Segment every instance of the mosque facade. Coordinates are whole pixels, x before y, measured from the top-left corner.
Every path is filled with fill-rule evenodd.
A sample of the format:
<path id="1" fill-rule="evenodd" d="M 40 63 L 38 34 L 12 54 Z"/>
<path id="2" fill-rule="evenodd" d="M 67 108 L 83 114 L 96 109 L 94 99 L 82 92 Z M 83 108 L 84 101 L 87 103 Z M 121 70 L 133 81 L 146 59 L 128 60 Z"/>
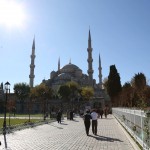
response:
<path id="1" fill-rule="evenodd" d="M 94 74 L 93 65 L 93 61 L 92 52 L 93 50 L 91 40 L 91 34 L 89 29 L 88 38 L 88 46 L 87 51 L 88 55 L 87 62 L 88 67 L 87 74 L 84 74 L 80 68 L 76 65 L 71 63 L 71 61 L 67 64 L 61 68 L 60 67 L 60 57 L 58 60 L 58 69 L 55 71 L 50 72 L 50 78 L 46 80 L 45 79 L 41 82 L 44 83 L 48 86 L 56 90 L 62 85 L 68 82 L 73 81 L 77 83 L 82 87 L 89 86 L 93 87 L 94 91 L 94 97 L 99 100 L 104 102 L 107 96 L 104 89 L 103 90 L 102 79 L 102 71 L 100 54 L 99 53 L 99 58 L 98 67 L 99 73 L 98 78 L 99 76 L 99 81 L 97 84 L 95 79 L 93 79 L 93 72 Z M 34 66 L 35 52 L 35 41 L 34 39 L 32 47 L 31 62 L 30 68 L 29 83 L 30 87 L 33 87 L 34 79 L 35 76 L 34 73 L 35 64 Z"/>

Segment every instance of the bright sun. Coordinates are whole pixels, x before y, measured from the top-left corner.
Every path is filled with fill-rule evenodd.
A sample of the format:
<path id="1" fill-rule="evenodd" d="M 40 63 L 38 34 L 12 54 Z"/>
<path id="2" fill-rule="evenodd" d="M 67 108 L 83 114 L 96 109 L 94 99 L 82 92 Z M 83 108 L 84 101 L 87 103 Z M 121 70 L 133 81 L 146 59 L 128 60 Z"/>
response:
<path id="1" fill-rule="evenodd" d="M 23 5 L 20 5 L 22 4 L 16 2 L 13 0 L 0 0 L 0 24 L 6 25 L 8 27 L 19 27 L 23 26 L 26 16 L 25 15 Z"/>

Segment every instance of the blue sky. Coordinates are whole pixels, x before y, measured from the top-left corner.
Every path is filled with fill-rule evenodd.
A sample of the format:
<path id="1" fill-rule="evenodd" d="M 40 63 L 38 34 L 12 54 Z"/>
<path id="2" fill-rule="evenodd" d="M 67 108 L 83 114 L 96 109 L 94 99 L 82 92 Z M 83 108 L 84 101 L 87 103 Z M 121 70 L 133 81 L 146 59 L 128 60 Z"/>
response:
<path id="1" fill-rule="evenodd" d="M 31 61 L 30 57 L 32 48 L 32 43 L 35 34 L 35 52 L 36 56 L 35 61 L 35 76 L 34 83 L 35 85 L 40 84 L 43 79 L 49 79 L 50 72 L 54 70 L 56 71 L 58 67 L 58 59 L 60 56 L 61 67 L 69 63 L 69 60 L 83 70 L 83 73 L 87 73 L 88 66 L 87 61 L 88 33 L 90 27 L 92 41 L 93 53 L 93 60 L 94 78 L 98 81 L 98 56 L 100 52 L 102 67 L 102 72 L 103 78 L 108 77 L 110 64 L 111 66 L 115 64 L 121 79 L 122 86 L 125 82 L 129 82 L 134 75 L 140 72 L 144 73 L 149 82 L 150 76 L 150 66 L 149 62 L 150 54 L 150 0 L 29 0 L 4 0 L 9 3 L 10 1 L 21 6 L 25 17 L 21 25 L 14 25 L 10 27 L 3 22 L 0 22 L 0 61 L 1 59 L 0 68 L 1 72 L 0 77 L 0 81 L 4 83 L 8 80 L 11 84 L 11 89 L 13 92 L 13 87 L 15 83 L 25 82 L 29 84 L 29 76 L 30 70 L 29 66 Z"/>

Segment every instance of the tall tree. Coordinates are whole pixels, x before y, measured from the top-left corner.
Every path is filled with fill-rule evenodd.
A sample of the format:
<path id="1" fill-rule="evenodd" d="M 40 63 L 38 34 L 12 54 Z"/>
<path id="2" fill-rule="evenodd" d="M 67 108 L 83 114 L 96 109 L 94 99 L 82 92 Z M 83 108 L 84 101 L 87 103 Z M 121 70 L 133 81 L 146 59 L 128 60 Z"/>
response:
<path id="1" fill-rule="evenodd" d="M 53 90 L 49 87 L 42 83 L 43 84 L 38 85 L 31 89 L 31 93 L 30 95 L 31 99 L 36 99 L 40 100 L 42 105 L 40 106 L 42 106 L 44 119 L 45 121 L 46 111 L 48 111 L 48 101 L 53 95 Z"/>
<path id="2" fill-rule="evenodd" d="M 18 98 L 21 104 L 22 110 L 21 108 L 23 114 L 24 112 L 24 103 L 25 99 L 29 97 L 30 89 L 29 85 L 25 83 L 18 83 L 14 85 L 14 92 Z"/>
<path id="3" fill-rule="evenodd" d="M 77 99 L 79 92 L 79 87 L 78 83 L 77 83 L 73 81 L 69 81 L 71 82 L 67 82 L 66 85 L 70 88 L 71 94 L 70 92 L 70 97 L 72 101 L 73 103 L 75 99 Z"/>
<path id="4" fill-rule="evenodd" d="M 69 97 L 71 93 L 71 91 L 68 85 L 61 85 L 58 91 L 58 93 L 60 96 L 64 101 L 69 100 Z"/>
<path id="5" fill-rule="evenodd" d="M 120 76 L 117 70 L 115 65 L 111 65 L 110 67 L 110 71 L 109 73 L 107 87 L 107 91 L 111 99 L 113 105 L 114 105 L 118 106 L 119 102 L 118 101 L 118 97 L 120 93 L 122 88 L 120 80 Z"/>
<path id="6" fill-rule="evenodd" d="M 147 94 L 148 87 L 146 82 L 146 78 L 144 74 L 142 73 L 137 73 L 139 74 L 135 74 L 133 78 L 131 80 L 131 84 L 134 90 L 134 95 L 133 100 L 134 98 L 135 103 L 134 105 L 143 109 L 146 107 L 147 103 L 147 97 L 148 99 L 146 92 Z"/>
<path id="7" fill-rule="evenodd" d="M 146 78 L 144 74 L 142 73 L 137 73 L 139 74 L 134 74 L 136 75 L 132 78 L 131 83 L 133 87 L 137 90 L 143 90 L 141 89 L 145 88 L 146 84 Z"/>
<path id="8" fill-rule="evenodd" d="M 133 97 L 133 89 L 130 83 L 128 82 L 127 82 L 123 85 L 121 93 L 121 106 L 130 107 L 134 106 L 133 105 L 132 99 Z"/>
<path id="9" fill-rule="evenodd" d="M 104 78 L 103 82 L 103 86 L 106 91 L 107 91 L 108 81 L 108 77 Z"/>
<path id="10" fill-rule="evenodd" d="M 81 91 L 82 98 L 85 100 L 89 100 L 88 101 L 93 97 L 94 93 L 94 89 L 91 87 L 83 87 Z"/>

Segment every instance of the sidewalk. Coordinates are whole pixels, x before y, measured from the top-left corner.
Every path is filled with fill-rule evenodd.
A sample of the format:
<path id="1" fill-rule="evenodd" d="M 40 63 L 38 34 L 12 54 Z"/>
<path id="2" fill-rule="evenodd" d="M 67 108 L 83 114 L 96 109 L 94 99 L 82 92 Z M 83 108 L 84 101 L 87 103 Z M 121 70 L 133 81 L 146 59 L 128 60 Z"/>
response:
<path id="1" fill-rule="evenodd" d="M 32 128 L 22 130 L 9 134 L 6 135 L 8 149 L 11 150 L 138 150 L 138 148 L 130 137 L 125 133 L 123 128 L 121 126 L 112 115 L 109 115 L 107 119 L 99 119 L 98 122 L 98 135 L 96 136 L 92 134 L 91 127 L 90 130 L 90 136 L 86 135 L 84 126 L 83 119 L 79 117 L 74 118 L 74 121 L 66 120 L 66 117 L 62 122 L 62 124 L 59 124 L 56 122 L 39 126 Z M 0 140 L 2 143 L 1 147 L 0 145 L 0 150 L 5 148 L 4 142 L 4 138 L 3 135 L 0 135 Z"/>

